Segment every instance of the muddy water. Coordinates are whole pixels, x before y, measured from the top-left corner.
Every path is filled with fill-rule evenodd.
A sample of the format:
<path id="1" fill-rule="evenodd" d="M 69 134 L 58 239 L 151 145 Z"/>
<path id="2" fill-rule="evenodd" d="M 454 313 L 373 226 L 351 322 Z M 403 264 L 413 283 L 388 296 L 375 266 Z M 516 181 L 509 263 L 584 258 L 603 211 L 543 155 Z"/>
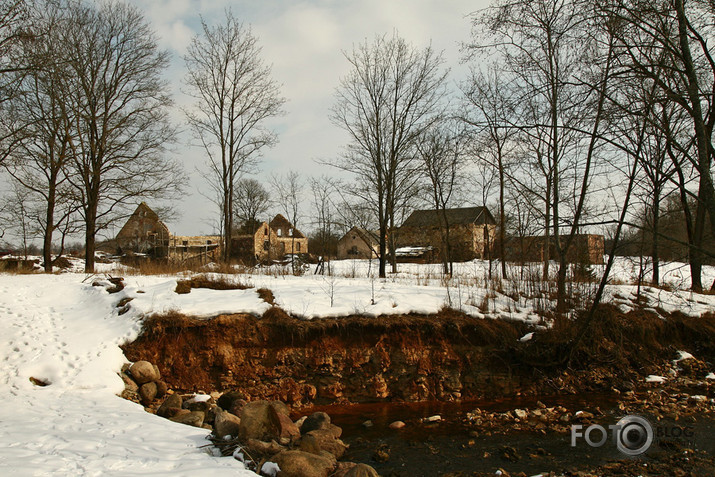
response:
<path id="1" fill-rule="evenodd" d="M 458 403 L 433 402 L 411 403 L 376 403 L 341 406 L 323 406 L 304 410 L 299 414 L 307 414 L 319 410 L 327 412 L 335 424 L 343 428 L 343 440 L 351 446 L 343 459 L 372 465 L 382 476 L 421 476 L 489 474 L 494 475 L 500 468 L 514 475 L 522 472 L 529 475 L 551 472 L 572 472 L 594 468 L 624 459 L 610 439 L 601 447 L 594 449 L 581 440 L 572 448 L 570 433 L 560 434 L 553 432 L 541 433 L 504 429 L 502 433 L 492 435 L 475 433 L 465 419 L 465 414 L 477 407 L 490 412 L 504 412 L 519 408 L 536 408 L 538 399 L 548 407 L 561 405 L 572 411 L 601 409 L 605 414 L 598 422 L 605 426 L 615 423 L 624 414 L 615 408 L 617 397 L 610 395 L 561 396 L 533 398 L 514 398 L 491 401 L 477 401 Z M 706 419 L 693 422 L 658 422 L 657 426 L 687 428 L 693 432 L 691 437 L 678 436 L 674 439 L 657 439 L 646 454 L 640 457 L 645 472 L 651 459 L 663 459 L 663 453 L 682 452 L 683 448 L 704 450 L 711 456 L 715 455 L 715 421 Z M 406 427 L 399 430 L 390 429 L 389 424 L 397 420 L 405 421 Z M 437 423 L 424 423 L 421 419 L 439 414 L 443 420 Z M 714 467 L 695 475 L 715 475 Z M 368 420 L 373 423 L 369 428 L 363 424 Z"/>

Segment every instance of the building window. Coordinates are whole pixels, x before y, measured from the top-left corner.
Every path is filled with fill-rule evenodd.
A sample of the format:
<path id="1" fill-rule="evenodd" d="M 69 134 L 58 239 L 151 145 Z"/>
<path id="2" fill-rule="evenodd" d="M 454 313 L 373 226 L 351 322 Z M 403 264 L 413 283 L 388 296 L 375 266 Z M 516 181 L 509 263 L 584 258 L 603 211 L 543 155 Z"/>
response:
<path id="1" fill-rule="evenodd" d="M 267 240 L 265 240 L 263 245 L 263 249 L 266 251 L 268 251 L 270 247 L 270 242 Z"/>
<path id="2" fill-rule="evenodd" d="M 188 246 L 188 240 L 184 240 L 182 243 L 184 247 Z"/>
<path id="3" fill-rule="evenodd" d="M 296 244 L 296 251 L 299 252 L 301 251 L 301 244 L 302 243 L 298 242 Z"/>
<path id="4" fill-rule="evenodd" d="M 277 232 L 277 236 L 280 237 L 282 236 L 282 229 L 278 229 Z"/>
<path id="5" fill-rule="evenodd" d="M 264 235 L 267 236 L 268 236 L 268 228 L 266 228 L 268 227 L 264 228 Z"/>
<path id="6" fill-rule="evenodd" d="M 292 238 L 293 234 L 293 229 L 291 229 L 293 228 L 289 229 L 289 236 L 291 236 Z"/>
<path id="7" fill-rule="evenodd" d="M 212 240 L 207 240 L 207 245 L 211 245 L 212 244 Z"/>

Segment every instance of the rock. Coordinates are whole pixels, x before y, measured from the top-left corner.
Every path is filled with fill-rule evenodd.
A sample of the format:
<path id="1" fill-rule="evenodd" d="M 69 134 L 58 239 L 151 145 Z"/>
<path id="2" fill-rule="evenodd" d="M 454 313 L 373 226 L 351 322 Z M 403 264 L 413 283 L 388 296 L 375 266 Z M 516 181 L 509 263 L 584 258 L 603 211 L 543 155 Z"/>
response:
<path id="1" fill-rule="evenodd" d="M 157 384 L 153 382 L 149 382 L 142 385 L 139 389 L 139 394 L 141 401 L 143 405 L 148 406 L 155 398 L 157 394 Z"/>
<path id="2" fill-rule="evenodd" d="M 270 457 L 287 449 L 285 447 L 280 445 L 274 439 L 270 442 L 266 442 L 255 439 L 247 439 L 246 448 L 254 458 L 259 457 Z"/>
<path id="3" fill-rule="evenodd" d="M 514 416 L 519 419 L 526 419 L 528 415 L 528 414 L 525 410 L 521 409 L 514 409 L 513 412 Z"/>
<path id="4" fill-rule="evenodd" d="M 164 401 L 157 410 L 155 413 L 161 417 L 167 417 L 167 412 L 169 408 L 182 408 L 182 399 L 180 395 L 176 394 L 170 394 Z"/>
<path id="5" fill-rule="evenodd" d="M 379 477 L 379 474 L 375 470 L 375 469 L 368 465 L 360 463 L 350 469 L 345 475 L 345 477 Z"/>
<path id="6" fill-rule="evenodd" d="M 347 473 L 353 468 L 359 464 L 352 462 L 338 462 L 335 470 L 331 477 L 346 477 Z"/>
<path id="7" fill-rule="evenodd" d="M 140 386 L 146 383 L 158 380 L 160 377 L 157 371 L 153 365 L 147 361 L 137 361 L 131 365 L 128 371 L 135 382 Z"/>
<path id="8" fill-rule="evenodd" d="M 163 381 L 160 380 L 155 382 L 157 387 L 157 389 L 156 398 L 159 399 L 165 396 L 168 390 L 168 385 Z"/>
<path id="9" fill-rule="evenodd" d="M 279 427 L 278 432 L 278 436 L 281 440 L 286 439 L 290 442 L 293 442 L 299 438 L 300 438 L 300 430 L 298 426 L 292 421 L 288 415 L 281 413 L 276 413 L 278 420 Z"/>
<path id="10" fill-rule="evenodd" d="M 138 392 L 139 387 L 135 381 L 127 374 L 125 372 L 121 372 L 120 375 L 123 381 L 125 386 L 125 390 L 132 392 Z"/>
<path id="11" fill-rule="evenodd" d="M 372 456 L 374 461 L 382 463 L 387 462 L 390 458 L 390 450 L 389 446 L 385 444 L 381 444 L 375 451 Z"/>
<path id="12" fill-rule="evenodd" d="M 235 401 L 240 400 L 246 402 L 246 397 L 244 393 L 236 390 L 232 390 L 225 393 L 220 396 L 217 401 L 218 406 L 222 408 L 223 410 L 231 412 Z"/>
<path id="13" fill-rule="evenodd" d="M 298 447 L 300 451 L 307 452 L 313 454 L 320 455 L 322 450 L 319 442 L 316 436 L 309 435 L 304 435 L 301 439 Z"/>
<path id="14" fill-rule="evenodd" d="M 323 412 L 316 412 L 306 418 L 300 427 L 300 432 L 302 435 L 306 434 L 311 431 L 321 429 L 327 428 L 331 423 L 330 417 L 327 413 Z"/>
<path id="15" fill-rule="evenodd" d="M 241 411 L 239 437 L 243 439 L 253 438 L 266 441 L 273 439 L 280 439 L 280 435 L 282 428 L 280 414 L 288 415 L 288 409 L 284 404 L 276 401 L 254 401 L 246 404 Z"/>
<path id="16" fill-rule="evenodd" d="M 346 451 L 348 447 L 344 442 L 336 437 L 331 429 L 319 429 L 308 432 L 304 437 L 310 436 L 315 438 L 321 450 L 326 451 L 334 455 L 336 459 L 340 459 Z"/>
<path id="17" fill-rule="evenodd" d="M 434 415 L 423 419 L 423 422 L 430 423 L 434 422 L 438 422 L 442 420 L 441 416 L 439 415 Z"/>
<path id="18" fill-rule="evenodd" d="M 515 448 L 510 446 L 502 446 L 501 451 L 501 456 L 502 458 L 511 462 L 518 462 L 521 458 Z"/>
<path id="19" fill-rule="evenodd" d="M 155 381 L 157 381 L 161 379 L 161 374 L 159 369 L 157 365 L 153 364 L 152 365 L 152 366 L 155 372 L 156 377 Z"/>
<path id="20" fill-rule="evenodd" d="M 364 427 L 367 428 L 371 428 L 375 425 L 374 424 L 371 420 L 367 420 L 362 423 L 363 428 Z"/>
<path id="21" fill-rule="evenodd" d="M 219 408 L 216 408 L 214 422 L 214 433 L 217 437 L 222 439 L 226 436 L 236 437 L 239 435 L 240 423 L 241 421 L 239 417 L 232 414 Z"/>
<path id="22" fill-rule="evenodd" d="M 287 451 L 283 451 L 271 458 L 272 461 L 279 465 L 281 477 L 328 477 L 336 466 L 335 460 L 323 455 L 317 455 L 297 450 L 291 450 Z"/>
<path id="23" fill-rule="evenodd" d="M 170 419 L 171 421 L 196 427 L 202 427 L 204 419 L 204 413 L 197 411 L 189 411 L 180 413 Z"/>
<path id="24" fill-rule="evenodd" d="M 215 405 L 207 401 L 194 401 L 192 402 L 185 402 L 183 407 L 192 411 L 200 411 L 206 413 Z"/>
<path id="25" fill-rule="evenodd" d="M 397 430 L 404 428 L 406 424 L 402 421 L 393 421 L 389 426 L 390 429 Z"/>

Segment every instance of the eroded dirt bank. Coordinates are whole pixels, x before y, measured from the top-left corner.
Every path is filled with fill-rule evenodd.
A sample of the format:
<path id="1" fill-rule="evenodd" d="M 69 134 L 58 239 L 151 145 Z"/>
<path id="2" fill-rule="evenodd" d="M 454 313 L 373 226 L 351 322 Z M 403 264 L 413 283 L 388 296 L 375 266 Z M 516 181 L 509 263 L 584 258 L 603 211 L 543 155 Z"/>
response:
<path id="1" fill-rule="evenodd" d="M 132 361 L 144 359 L 157 364 L 171 388 L 189 391 L 221 391 L 238 388 L 252 399 L 277 399 L 294 406 L 346 402 L 457 400 L 480 399 L 519 395 L 533 395 L 633 389 L 646 375 L 661 373 L 663 364 L 674 357 L 677 349 L 686 349 L 702 359 L 712 359 L 715 328 L 713 316 L 696 319 L 673 315 L 666 320 L 647 312 L 618 313 L 613 307 L 604 307 L 596 328 L 568 362 L 558 359 L 576 330 L 568 327 L 551 331 L 537 331 L 532 340 L 521 344 L 518 339 L 533 329 L 520 322 L 474 319 L 453 311 L 427 316 L 409 315 L 373 318 L 357 317 L 303 321 L 290 317 L 275 307 L 259 318 L 248 315 L 227 315 L 208 320 L 199 320 L 176 314 L 147 318 L 142 336 L 124 347 L 127 358 Z"/>

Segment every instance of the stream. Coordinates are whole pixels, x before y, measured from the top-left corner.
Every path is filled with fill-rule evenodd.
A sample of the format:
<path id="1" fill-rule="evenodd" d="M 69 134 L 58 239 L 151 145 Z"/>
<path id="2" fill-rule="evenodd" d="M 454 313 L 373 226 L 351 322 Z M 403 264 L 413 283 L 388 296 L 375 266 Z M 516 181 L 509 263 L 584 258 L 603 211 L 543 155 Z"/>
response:
<path id="1" fill-rule="evenodd" d="M 658 421 L 654 426 L 657 432 L 669 429 L 687 429 L 691 437 L 657 438 L 645 454 L 636 458 L 621 454 L 610 439 L 601 447 L 591 447 L 581 440 L 572 448 L 570 433 L 545 432 L 501 429 L 500 433 L 476 433 L 466 420 L 466 413 L 476 408 L 492 412 L 505 412 L 515 409 L 535 409 L 539 400 L 548 407 L 563 406 L 572 411 L 600 409 L 605 415 L 595 421 L 605 426 L 615 423 L 624 414 L 616 408 L 617 396 L 611 395 L 591 394 L 587 395 L 526 397 L 466 402 L 374 403 L 321 406 L 303 410 L 297 415 L 303 415 L 318 411 L 328 412 L 333 423 L 343 428 L 342 440 L 350 446 L 342 460 L 367 463 L 373 467 L 383 476 L 405 476 L 470 475 L 481 473 L 495 475 L 500 468 L 512 475 L 523 473 L 529 476 L 557 472 L 574 472 L 606 465 L 610 462 L 637 458 L 645 470 L 652 459 L 662 459 L 665 453 L 680 452 L 684 449 L 699 449 L 712 457 L 715 453 L 715 421 L 709 418 L 701 418 L 694 422 Z M 389 424 L 398 420 L 405 422 L 406 426 L 398 430 L 390 429 Z M 421 420 L 434 415 L 441 415 L 441 421 L 429 423 Z M 715 475 L 715 468 L 710 468 L 697 475 Z M 365 427 L 365 421 L 372 421 L 372 426 Z"/>

